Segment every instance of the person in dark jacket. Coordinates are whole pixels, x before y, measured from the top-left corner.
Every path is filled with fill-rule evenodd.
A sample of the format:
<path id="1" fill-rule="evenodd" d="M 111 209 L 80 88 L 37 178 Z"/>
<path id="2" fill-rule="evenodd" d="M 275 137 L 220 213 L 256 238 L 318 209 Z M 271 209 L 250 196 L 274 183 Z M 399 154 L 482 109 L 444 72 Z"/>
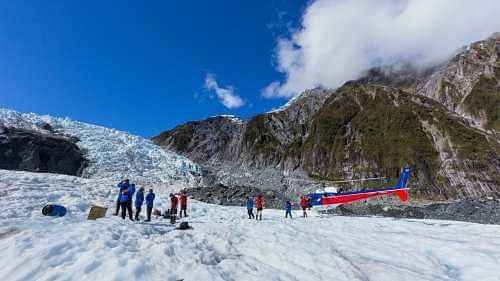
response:
<path id="1" fill-rule="evenodd" d="M 147 195 L 145 199 L 146 203 L 147 211 L 147 218 L 146 220 L 147 222 L 151 221 L 151 215 L 153 207 L 154 200 L 155 198 L 155 194 L 153 193 L 153 189 L 149 189 L 149 193 Z"/>
<path id="2" fill-rule="evenodd" d="M 290 200 L 287 200 L 285 206 L 285 212 L 286 210 L 285 218 L 288 218 L 289 215 L 292 220 L 292 204 Z"/>
<path id="3" fill-rule="evenodd" d="M 248 196 L 246 198 L 247 213 L 248 212 L 249 219 L 251 219 L 255 218 L 254 214 L 253 213 L 254 203 L 253 198 L 252 198 Z"/>
<path id="4" fill-rule="evenodd" d="M 187 212 L 186 214 L 187 206 L 187 195 L 185 190 L 180 196 L 179 198 L 180 208 L 180 218 L 182 218 L 182 215 L 184 211 L 184 217 L 187 217 Z"/>
<path id="5" fill-rule="evenodd" d="M 133 201 L 133 200 L 136 190 L 135 184 L 131 183 L 133 184 L 130 184 L 129 190 L 130 198 L 129 205 L 130 203 L 130 208 L 132 211 Z"/>
<path id="6" fill-rule="evenodd" d="M 122 219 L 125 219 L 127 211 L 128 211 L 128 215 L 130 220 L 134 221 L 132 211 L 131 199 L 132 200 L 131 192 L 132 190 L 130 185 L 128 188 L 125 188 L 121 190 L 120 199 L 120 203 L 122 211 L 121 213 Z"/>
<path id="7" fill-rule="evenodd" d="M 116 203 L 116 210 L 114 215 L 117 216 L 118 216 L 120 210 L 121 202 L 120 198 L 121 196 L 122 190 L 127 189 L 128 189 L 129 185 L 129 179 L 125 179 L 118 183 L 117 186 L 119 189 L 119 190 Z"/>
<path id="8" fill-rule="evenodd" d="M 135 220 L 139 221 L 139 215 L 141 211 L 144 200 L 144 189 L 143 187 L 139 188 L 139 189 L 136 194 L 135 203 L 136 212 L 135 215 Z"/>
<path id="9" fill-rule="evenodd" d="M 172 224 L 175 224 L 177 212 L 178 198 L 172 192 L 170 195 L 171 202 L 170 217 L 170 219 Z"/>

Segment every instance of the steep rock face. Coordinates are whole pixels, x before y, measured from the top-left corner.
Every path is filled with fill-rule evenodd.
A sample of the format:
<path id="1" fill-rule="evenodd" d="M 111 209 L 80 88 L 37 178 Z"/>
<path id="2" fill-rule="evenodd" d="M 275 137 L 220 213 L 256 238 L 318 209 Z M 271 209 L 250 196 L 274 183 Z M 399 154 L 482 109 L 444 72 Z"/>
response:
<path id="1" fill-rule="evenodd" d="M 238 141 L 244 127 L 244 123 L 241 119 L 231 116 L 226 116 L 222 115 L 213 117 L 203 120 L 191 122 L 178 126 L 171 130 L 164 132 L 157 136 L 152 138 L 153 142 L 164 147 L 166 147 L 190 158 L 199 163 L 215 163 L 219 161 L 230 160 L 238 154 L 232 148 L 239 148 L 239 144 L 233 144 Z"/>
<path id="2" fill-rule="evenodd" d="M 316 89 L 307 91 L 279 109 L 263 114 L 258 115 L 246 122 L 232 116 L 218 116 L 199 121 L 191 122 L 181 125 L 152 138 L 156 144 L 172 149 L 200 163 L 211 163 L 215 165 L 221 162 L 238 162 L 238 165 L 243 164 L 254 167 L 265 167 L 271 165 L 278 165 L 282 167 L 297 167 L 301 155 L 293 154 L 294 149 L 302 144 L 307 135 L 313 115 L 321 106 L 331 92 L 324 90 Z"/>
<path id="3" fill-rule="evenodd" d="M 458 114 L 471 119 L 475 125 L 485 130 L 499 131 L 498 113 L 500 106 L 500 92 L 499 88 L 500 72 L 500 32 L 485 40 L 474 43 L 461 50 L 457 55 L 432 74 L 430 78 L 420 83 L 417 87 L 417 94 L 429 97 L 440 102 L 452 111 Z"/>
<path id="4" fill-rule="evenodd" d="M 14 128 L 6 128 L 0 125 L 0 169 L 15 170 L 20 170 L 36 172 L 45 172 L 81 176 L 83 169 L 87 166 L 87 161 L 82 150 L 80 150 L 76 144 L 74 139 L 42 133 L 30 130 Z M 47 126 L 46 129 L 51 129 Z"/>
<path id="5" fill-rule="evenodd" d="M 449 113 L 442 105 L 428 98 L 408 93 L 395 88 L 354 83 L 348 83 L 329 98 L 315 116 L 310 133 L 303 147 L 303 159 L 302 165 L 311 175 L 325 179 L 357 178 L 367 176 L 388 176 L 396 179 L 400 168 L 405 162 L 413 165 L 418 184 L 413 191 L 415 195 L 424 198 L 447 198 L 470 197 L 500 193 L 500 177 L 499 146 L 496 140 L 481 132 L 468 126 L 462 119 Z"/>
<path id="6" fill-rule="evenodd" d="M 500 132 L 500 71 L 494 76 L 481 76 L 472 89 L 470 94 L 463 100 L 463 110 L 467 112 L 474 118 L 479 120 L 480 123 L 484 129 L 498 133 Z"/>
<path id="7" fill-rule="evenodd" d="M 302 155 L 299 151 L 295 151 L 303 142 L 307 136 L 313 116 L 332 92 L 320 89 L 308 90 L 290 101 L 284 106 L 271 112 L 258 115 L 246 122 L 231 116 L 220 116 L 183 124 L 152 138 L 155 143 L 184 155 L 202 165 L 205 171 L 204 183 L 208 185 L 216 185 L 220 183 L 232 186 L 254 186 L 264 190 L 273 189 L 283 189 L 284 170 L 294 170 L 296 177 L 307 177 L 299 167 Z"/>
<path id="8" fill-rule="evenodd" d="M 243 158 L 251 165 L 257 167 L 263 167 L 273 165 L 286 170 L 299 168 L 301 157 L 300 148 L 307 137 L 309 133 L 309 129 L 314 115 L 321 107 L 326 99 L 333 92 L 320 89 L 314 89 L 303 93 L 278 110 L 258 115 L 250 120 L 246 125 L 242 140 L 243 148 Z"/>

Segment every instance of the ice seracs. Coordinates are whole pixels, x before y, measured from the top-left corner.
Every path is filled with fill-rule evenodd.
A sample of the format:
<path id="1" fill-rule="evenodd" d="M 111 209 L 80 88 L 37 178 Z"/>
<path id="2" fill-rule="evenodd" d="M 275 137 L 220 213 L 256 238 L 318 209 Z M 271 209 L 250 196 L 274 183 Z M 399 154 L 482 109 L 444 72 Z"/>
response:
<path id="1" fill-rule="evenodd" d="M 142 183 L 171 184 L 183 183 L 188 186 L 193 186 L 197 183 L 200 167 L 186 158 L 157 146 L 147 139 L 117 130 L 95 125 L 74 121 L 68 118 L 59 118 L 46 115 L 42 116 L 32 113 L 22 113 L 11 110 L 0 108 L 0 122 L 7 127 L 14 127 L 28 129 L 46 133 L 52 133 L 75 137 L 81 140 L 76 144 L 88 152 L 86 156 L 91 162 L 84 172 L 84 177 L 120 179 L 118 178 L 129 177 Z"/>

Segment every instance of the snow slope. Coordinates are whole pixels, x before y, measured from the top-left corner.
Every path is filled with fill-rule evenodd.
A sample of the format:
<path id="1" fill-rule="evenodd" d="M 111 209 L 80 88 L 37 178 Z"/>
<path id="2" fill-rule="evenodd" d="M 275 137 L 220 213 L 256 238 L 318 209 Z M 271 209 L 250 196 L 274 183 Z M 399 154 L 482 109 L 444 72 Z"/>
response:
<path id="1" fill-rule="evenodd" d="M 130 177 L 132 181 L 141 184 L 182 185 L 195 186 L 197 178 L 196 174 L 200 172 L 198 166 L 186 158 L 160 148 L 148 140 L 138 136 L 131 135 L 125 132 L 99 126 L 73 121 L 67 118 L 59 118 L 48 116 L 42 116 L 32 113 L 27 114 L 0 108 L 0 122 L 7 126 L 34 130 L 46 133 L 50 133 L 43 128 L 43 124 L 49 124 L 55 133 L 63 135 L 76 137 L 81 140 L 76 144 L 87 151 L 87 157 L 90 161 L 90 165 L 84 172 L 84 177 L 119 179 L 125 177 Z"/>
<path id="2" fill-rule="evenodd" d="M 282 211 L 264 209 L 264 221 L 246 220 L 244 208 L 217 206 L 191 201 L 189 222 L 194 229 L 185 231 L 176 230 L 162 219 L 158 219 L 149 224 L 135 223 L 112 216 L 94 221 L 85 220 L 90 204 L 97 201 L 113 207 L 115 195 L 111 190 L 112 183 L 105 179 L 76 177 L 0 170 L 0 197 L 3 203 L 0 218 L 0 280 L 250 280 L 493 280 L 500 280 L 498 265 L 500 258 L 500 226 L 456 222 L 378 218 L 323 217 L 315 215 L 307 219 L 284 220 Z M 40 207 L 47 201 L 61 203 L 69 207 L 70 213 L 61 219 L 41 216 Z M 168 187 L 161 187 L 157 192 L 156 207 L 165 208 Z"/>

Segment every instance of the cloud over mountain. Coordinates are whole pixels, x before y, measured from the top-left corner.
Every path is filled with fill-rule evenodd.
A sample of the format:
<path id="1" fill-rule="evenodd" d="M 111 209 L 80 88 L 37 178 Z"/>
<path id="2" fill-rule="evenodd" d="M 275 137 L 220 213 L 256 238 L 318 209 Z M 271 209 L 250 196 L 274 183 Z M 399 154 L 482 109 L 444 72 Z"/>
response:
<path id="1" fill-rule="evenodd" d="M 368 0 L 315 0 L 307 7 L 303 15 L 300 28 L 290 34 L 277 40 L 276 51 L 277 69 L 285 75 L 284 81 L 275 81 L 263 89 L 261 94 L 266 97 L 291 97 L 305 89 L 320 86 L 330 88 L 337 87 L 347 80 L 357 78 L 364 70 L 377 65 L 392 63 L 403 60 L 412 62 L 419 67 L 430 66 L 446 59 L 456 51 L 457 47 L 485 38 L 494 32 L 500 31 L 500 1 L 496 0 Z"/>
<path id="2" fill-rule="evenodd" d="M 207 73 L 205 80 L 204 87 L 208 90 L 214 92 L 219 100 L 222 104 L 224 106 L 229 109 L 235 109 L 243 106 L 245 103 L 243 99 L 235 93 L 234 87 L 230 86 L 225 87 L 221 87 L 216 80 L 215 75 L 211 73 Z"/>

